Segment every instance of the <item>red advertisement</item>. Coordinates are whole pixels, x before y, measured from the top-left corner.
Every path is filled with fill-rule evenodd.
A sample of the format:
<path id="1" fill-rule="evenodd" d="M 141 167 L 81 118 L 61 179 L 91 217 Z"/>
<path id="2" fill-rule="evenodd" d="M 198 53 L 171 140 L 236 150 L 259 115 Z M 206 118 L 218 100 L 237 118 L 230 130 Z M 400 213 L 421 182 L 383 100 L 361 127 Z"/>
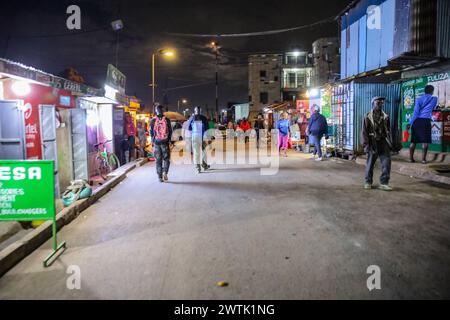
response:
<path id="1" fill-rule="evenodd" d="M 296 109 L 302 114 L 307 114 L 305 115 L 309 116 L 309 100 L 297 100 L 296 103 Z"/>
<path id="2" fill-rule="evenodd" d="M 25 110 L 24 114 L 25 120 L 25 133 L 26 147 L 27 159 L 32 160 L 37 160 L 42 159 L 42 149 L 41 142 L 40 125 L 39 110 L 38 106 L 27 103 L 25 106 Z"/>
<path id="3" fill-rule="evenodd" d="M 41 130 L 40 126 L 39 105 L 53 105 L 60 108 L 75 108 L 76 106 L 74 97 L 70 91 L 56 89 L 51 87 L 35 84 L 30 84 L 30 92 L 25 95 L 19 95 L 12 90 L 13 80 L 4 82 L 5 96 L 6 100 L 18 100 L 23 103 L 25 123 L 25 134 L 27 159 L 32 160 L 37 160 L 42 159 Z"/>
<path id="4" fill-rule="evenodd" d="M 447 144 L 450 144 L 450 112 L 442 112 L 443 114 L 443 142 Z"/>

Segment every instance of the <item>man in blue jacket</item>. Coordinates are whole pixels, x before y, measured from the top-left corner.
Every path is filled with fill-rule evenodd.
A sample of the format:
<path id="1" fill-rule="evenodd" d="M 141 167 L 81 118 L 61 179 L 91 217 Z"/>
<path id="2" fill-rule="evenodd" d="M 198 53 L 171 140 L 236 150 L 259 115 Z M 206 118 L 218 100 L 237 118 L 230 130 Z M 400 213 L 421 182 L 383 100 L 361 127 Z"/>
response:
<path id="1" fill-rule="evenodd" d="M 315 161 L 320 161 L 324 160 L 322 159 L 321 140 L 324 135 L 328 140 L 328 125 L 325 117 L 320 114 L 320 107 L 316 105 L 313 105 L 313 109 L 314 113 L 309 120 L 309 124 L 307 130 L 307 134 L 310 140 L 310 143 L 314 144 L 315 148 L 313 158 L 315 158 L 315 155 L 318 154 L 318 159 Z"/>

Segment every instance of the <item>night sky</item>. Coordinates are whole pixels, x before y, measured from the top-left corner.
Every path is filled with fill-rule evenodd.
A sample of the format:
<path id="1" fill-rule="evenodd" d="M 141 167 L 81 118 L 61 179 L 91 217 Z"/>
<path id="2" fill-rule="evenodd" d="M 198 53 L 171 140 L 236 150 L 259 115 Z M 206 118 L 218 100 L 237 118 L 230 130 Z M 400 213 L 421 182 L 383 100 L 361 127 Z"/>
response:
<path id="1" fill-rule="evenodd" d="M 146 103 L 151 102 L 151 54 L 159 48 L 170 47 L 177 49 L 177 59 L 168 61 L 158 57 L 157 63 L 158 101 L 163 102 L 162 89 L 202 83 L 209 84 L 169 92 L 168 97 L 169 104 L 173 110 L 179 98 L 187 98 L 191 105 L 207 105 L 212 109 L 215 104 L 215 57 L 208 45 L 211 40 L 218 40 L 223 48 L 220 63 L 220 108 L 225 107 L 228 101 L 245 102 L 248 96 L 247 56 L 251 53 L 268 52 L 283 52 L 287 50 L 300 49 L 311 51 L 311 44 L 317 38 L 327 36 L 337 36 L 339 26 L 334 22 L 317 27 L 274 35 L 237 38 L 195 38 L 174 36 L 168 33 L 222 34 L 254 32 L 294 27 L 308 24 L 337 15 L 351 0 L 275 1 L 264 0 L 216 1 L 138 1 L 134 0 L 72 1 L 59 0 L 17 1 L 2 1 L 0 15 L 0 56 L 29 65 L 53 74 L 58 74 L 68 67 L 73 67 L 79 71 L 89 85 L 100 88 L 104 84 L 108 63 L 115 64 L 115 54 L 116 36 L 110 25 L 113 20 L 122 19 L 126 28 L 120 32 L 119 68 L 127 77 L 127 95 L 136 95 Z M 72 4 L 80 5 L 82 12 L 82 30 L 69 31 L 66 27 L 66 8 Z"/>

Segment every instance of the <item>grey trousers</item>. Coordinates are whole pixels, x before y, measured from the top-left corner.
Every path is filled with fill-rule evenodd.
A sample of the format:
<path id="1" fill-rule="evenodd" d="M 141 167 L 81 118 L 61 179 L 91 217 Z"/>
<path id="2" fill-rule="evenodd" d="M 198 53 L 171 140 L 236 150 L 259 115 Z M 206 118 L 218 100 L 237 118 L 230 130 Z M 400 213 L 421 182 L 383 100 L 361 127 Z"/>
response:
<path id="1" fill-rule="evenodd" d="M 161 144 L 155 144 L 154 147 L 154 153 L 156 160 L 156 167 L 158 176 L 161 177 L 163 173 L 167 173 L 169 172 L 170 164 L 170 150 L 169 143 L 165 143 Z"/>
<path id="2" fill-rule="evenodd" d="M 376 150 L 370 150 L 367 154 L 367 159 L 365 173 L 365 179 L 366 183 L 373 184 L 373 179 L 374 167 L 376 162 L 379 157 L 381 164 L 381 169 L 380 184 L 389 184 L 391 168 L 391 159 L 390 148 L 385 140 L 377 142 L 377 147 L 373 148 Z"/>

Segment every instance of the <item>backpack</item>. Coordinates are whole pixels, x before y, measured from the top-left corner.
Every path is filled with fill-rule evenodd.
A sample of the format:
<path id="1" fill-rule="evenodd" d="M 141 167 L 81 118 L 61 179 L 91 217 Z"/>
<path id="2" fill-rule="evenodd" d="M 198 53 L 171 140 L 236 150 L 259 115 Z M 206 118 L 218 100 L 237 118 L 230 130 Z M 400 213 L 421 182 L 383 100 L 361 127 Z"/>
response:
<path id="1" fill-rule="evenodd" d="M 167 118 L 163 117 L 161 119 L 158 117 L 155 118 L 154 130 L 155 140 L 158 141 L 166 141 L 168 140 L 169 132 L 166 119 Z"/>

